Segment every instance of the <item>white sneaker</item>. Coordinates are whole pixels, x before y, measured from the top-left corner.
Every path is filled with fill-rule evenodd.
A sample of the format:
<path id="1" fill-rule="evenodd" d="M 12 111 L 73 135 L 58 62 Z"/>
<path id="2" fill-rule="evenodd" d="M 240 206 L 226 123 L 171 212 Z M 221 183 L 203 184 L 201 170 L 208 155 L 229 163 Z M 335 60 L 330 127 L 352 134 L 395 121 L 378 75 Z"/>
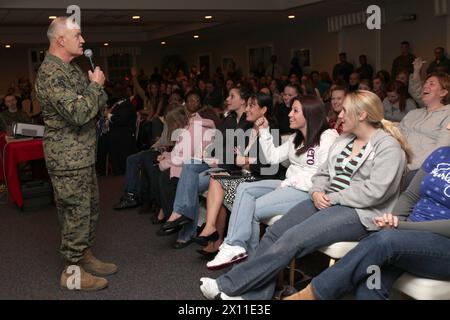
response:
<path id="1" fill-rule="evenodd" d="M 200 280 L 202 284 L 200 285 L 200 289 L 203 295 L 209 300 L 244 300 L 242 297 L 238 296 L 229 296 L 219 290 L 216 280 L 210 278 L 204 277 L 200 279 Z"/>
<path id="2" fill-rule="evenodd" d="M 222 292 L 221 292 L 219 296 L 219 300 L 243 300 L 245 299 L 240 296 L 229 296 Z"/>
<path id="3" fill-rule="evenodd" d="M 219 248 L 219 251 L 213 260 L 207 263 L 207 268 L 212 270 L 216 270 L 221 269 L 230 265 L 246 259 L 248 256 L 245 249 L 239 246 L 232 246 L 224 242 Z"/>
<path id="4" fill-rule="evenodd" d="M 221 293 L 219 290 L 216 280 L 210 278 L 204 277 L 200 279 L 201 282 L 200 289 L 203 295 L 209 300 L 214 300 L 218 299 Z"/>

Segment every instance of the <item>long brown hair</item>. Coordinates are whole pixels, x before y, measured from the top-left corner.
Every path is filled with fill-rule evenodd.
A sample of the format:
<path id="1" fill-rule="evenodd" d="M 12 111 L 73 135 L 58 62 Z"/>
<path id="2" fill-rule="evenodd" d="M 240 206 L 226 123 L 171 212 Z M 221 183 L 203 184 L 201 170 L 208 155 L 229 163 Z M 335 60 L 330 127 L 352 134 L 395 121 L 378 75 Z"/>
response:
<path id="1" fill-rule="evenodd" d="M 292 106 L 296 100 L 299 102 L 302 108 L 302 112 L 307 124 L 307 133 L 305 138 L 300 130 L 296 130 L 296 135 L 293 142 L 294 142 L 295 148 L 299 148 L 296 152 L 296 155 L 299 156 L 304 153 L 309 149 L 315 147 L 316 145 L 320 145 L 320 141 L 321 135 L 325 130 L 329 129 L 329 125 L 327 119 L 324 106 L 321 100 L 317 96 L 311 95 L 306 95 L 299 98 L 297 97 L 292 100 Z M 299 149 L 302 143 L 304 145 Z"/>

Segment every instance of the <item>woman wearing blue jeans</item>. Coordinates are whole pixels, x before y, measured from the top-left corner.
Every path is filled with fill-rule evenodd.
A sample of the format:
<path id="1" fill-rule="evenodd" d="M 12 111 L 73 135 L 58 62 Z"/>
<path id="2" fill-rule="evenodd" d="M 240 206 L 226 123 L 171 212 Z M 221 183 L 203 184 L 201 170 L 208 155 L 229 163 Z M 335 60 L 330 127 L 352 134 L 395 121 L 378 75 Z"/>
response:
<path id="1" fill-rule="evenodd" d="M 202 193 L 208 189 L 210 178 L 208 172 L 216 170 L 217 167 L 234 170 L 238 168 L 234 163 L 226 163 L 221 159 L 204 159 L 202 160 L 192 160 L 192 164 L 184 164 L 180 178 L 177 187 L 174 203 L 173 211 L 167 221 L 158 232 L 158 235 L 168 235 L 180 231 L 174 248 L 183 248 L 192 242 L 192 238 L 197 235 L 197 225 L 199 205 L 198 204 L 198 195 Z M 229 113 L 219 128 L 222 135 L 223 149 L 223 155 L 229 153 L 234 155 L 234 147 L 241 147 L 245 148 L 245 146 L 238 146 L 236 141 L 227 141 L 227 130 L 234 132 L 241 128 L 244 132 L 253 125 L 246 120 L 245 109 L 251 93 L 244 88 L 232 88 L 227 99 L 227 106 Z"/>
<path id="2" fill-rule="evenodd" d="M 241 296 L 245 299 L 271 299 L 275 288 L 277 273 L 283 269 L 294 256 L 298 258 L 315 251 L 322 247 L 341 241 L 357 241 L 369 235 L 370 231 L 377 230 L 377 226 L 373 223 L 373 218 L 393 209 L 399 194 L 400 184 L 409 156 L 409 151 L 401 134 L 390 122 L 383 119 L 383 106 L 378 96 L 368 91 L 356 91 L 345 97 L 343 110 L 339 116 L 343 124 L 343 131 L 345 135 L 338 138 L 330 149 L 327 161 L 312 178 L 310 193 L 313 199 L 304 201 L 293 208 L 282 218 L 270 227 L 262 239 L 254 256 L 247 261 L 236 266 L 230 271 L 216 279 L 202 278 L 200 288 L 205 297 L 209 299 L 221 298 L 223 299 Z"/>
<path id="3" fill-rule="evenodd" d="M 395 281 L 404 271 L 420 277 L 450 281 L 450 147 L 442 147 L 433 152 L 418 171 L 408 188 L 401 196 L 393 210 L 393 214 L 386 214 L 382 217 L 377 217 L 375 222 L 382 230 L 361 241 L 358 245 L 333 266 L 314 278 L 308 287 L 296 294 L 292 295 L 287 299 L 337 299 L 356 287 L 356 299 L 387 299 Z M 366 283 L 369 276 L 367 269 L 371 266 L 378 266 L 381 270 L 381 287 L 372 289 L 368 288 Z"/>
<path id="4" fill-rule="evenodd" d="M 208 269 L 220 269 L 246 258 L 248 254 L 253 254 L 259 242 L 259 234 L 260 222 L 271 218 L 276 215 L 284 215 L 293 207 L 300 202 L 309 198 L 308 192 L 311 185 L 311 178 L 322 164 L 326 161 L 330 147 L 339 135 L 335 129 L 329 129 L 324 107 L 320 99 L 314 96 L 304 96 L 300 98 L 294 98 L 292 102 L 292 109 L 289 114 L 290 128 L 295 130 L 288 140 L 279 147 L 275 147 L 266 118 L 258 119 L 264 121 L 254 125 L 259 126 L 259 146 L 267 162 L 271 164 L 278 164 L 288 159 L 290 163 L 284 180 L 267 179 L 255 182 L 245 182 L 239 185 L 237 189 L 228 227 L 228 233 L 215 258 L 207 263 Z M 209 233 L 203 229 L 202 236 L 207 236 L 215 231 L 209 228 Z M 262 169 L 261 174 L 265 174 Z"/>

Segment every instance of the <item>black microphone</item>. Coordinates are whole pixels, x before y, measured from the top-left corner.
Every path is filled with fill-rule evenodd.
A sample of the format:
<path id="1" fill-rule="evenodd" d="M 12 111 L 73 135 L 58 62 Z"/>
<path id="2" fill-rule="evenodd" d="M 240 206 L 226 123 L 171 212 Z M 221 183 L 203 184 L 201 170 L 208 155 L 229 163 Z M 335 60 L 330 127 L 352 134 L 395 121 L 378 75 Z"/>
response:
<path id="1" fill-rule="evenodd" d="M 96 70 L 95 69 L 95 64 L 94 64 L 92 59 L 93 55 L 93 53 L 91 49 L 86 49 L 84 52 L 84 56 L 89 59 L 92 71 Z"/>

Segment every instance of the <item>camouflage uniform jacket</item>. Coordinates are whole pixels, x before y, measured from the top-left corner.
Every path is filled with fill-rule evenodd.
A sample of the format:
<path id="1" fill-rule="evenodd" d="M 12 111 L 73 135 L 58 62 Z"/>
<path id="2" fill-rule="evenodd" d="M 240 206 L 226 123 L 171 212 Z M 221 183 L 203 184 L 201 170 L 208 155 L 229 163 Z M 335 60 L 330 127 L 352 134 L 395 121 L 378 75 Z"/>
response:
<path id="1" fill-rule="evenodd" d="M 74 63 L 65 63 L 59 58 L 47 52 L 46 56 L 39 69 L 36 81 L 36 93 L 42 108 L 42 113 L 45 125 L 44 144 L 44 150 L 47 167 L 49 171 L 60 170 L 73 170 L 87 167 L 95 164 L 96 142 L 96 126 L 95 117 L 106 103 L 107 96 L 102 87 L 94 82 L 89 82 L 82 70 Z"/>

